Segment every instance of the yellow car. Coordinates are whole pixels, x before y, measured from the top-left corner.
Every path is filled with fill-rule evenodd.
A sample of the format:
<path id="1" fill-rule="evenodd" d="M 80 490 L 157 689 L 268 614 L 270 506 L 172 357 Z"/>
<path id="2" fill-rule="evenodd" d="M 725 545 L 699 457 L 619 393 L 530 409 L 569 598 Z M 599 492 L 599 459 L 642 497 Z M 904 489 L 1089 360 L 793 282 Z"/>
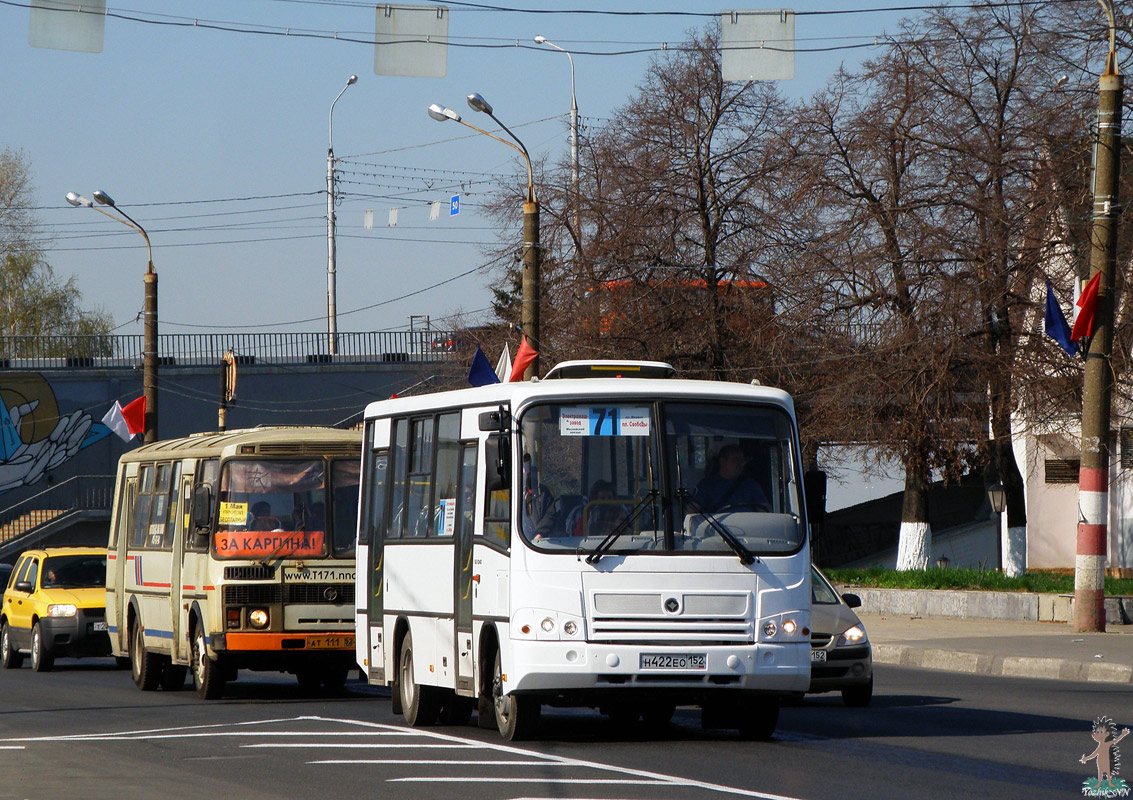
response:
<path id="1" fill-rule="evenodd" d="M 61 547 L 25 551 L 20 557 L 11 573 L 0 610 L 0 665 L 8 669 L 21 667 L 25 654 L 30 654 L 33 670 L 40 672 L 51 670 L 56 657 L 104 656 L 110 654 L 110 643 L 105 615 L 106 548 Z"/>

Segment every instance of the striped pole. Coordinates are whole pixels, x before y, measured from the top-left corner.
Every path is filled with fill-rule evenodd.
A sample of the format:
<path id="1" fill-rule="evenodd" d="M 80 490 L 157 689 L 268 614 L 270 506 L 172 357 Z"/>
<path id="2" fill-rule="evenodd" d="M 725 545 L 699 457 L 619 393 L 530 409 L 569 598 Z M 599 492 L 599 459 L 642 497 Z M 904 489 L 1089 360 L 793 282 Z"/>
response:
<path id="1" fill-rule="evenodd" d="M 1104 585 L 1107 544 L 1108 496 L 1110 457 L 1110 421 L 1113 374 L 1110 362 L 1113 310 L 1113 277 L 1115 273 L 1119 213 L 1118 193 L 1120 160 L 1119 156 L 1123 81 L 1117 69 L 1112 37 L 1106 72 L 1100 78 L 1098 133 L 1095 162 L 1093 221 L 1091 237 L 1091 275 L 1100 274 L 1093 331 L 1087 343 L 1084 382 L 1075 582 L 1074 629 L 1081 632 L 1105 631 Z"/>

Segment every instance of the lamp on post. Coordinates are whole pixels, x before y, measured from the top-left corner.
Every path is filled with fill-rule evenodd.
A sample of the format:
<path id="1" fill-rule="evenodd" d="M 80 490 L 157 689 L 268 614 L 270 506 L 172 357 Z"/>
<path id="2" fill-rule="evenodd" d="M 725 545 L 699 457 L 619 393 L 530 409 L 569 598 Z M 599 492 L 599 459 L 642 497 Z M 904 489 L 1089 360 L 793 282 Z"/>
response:
<path id="1" fill-rule="evenodd" d="M 1108 534 L 1111 400 L 1113 379 L 1111 355 L 1118 224 L 1121 211 L 1119 192 L 1123 81 L 1117 65 L 1115 45 L 1115 21 L 1112 2 L 1098 0 L 1106 14 L 1109 28 L 1109 47 L 1104 71 L 1099 80 L 1098 130 L 1095 145 L 1090 274 L 1098 277 L 1094 326 L 1085 344 L 1077 538 L 1075 569 L 1074 630 L 1081 632 L 1101 632 L 1105 630 L 1104 584 Z"/>
<path id="2" fill-rule="evenodd" d="M 581 242 L 580 198 L 579 185 L 578 117 L 575 86 L 575 69 L 571 52 L 555 44 L 542 35 L 538 35 L 534 37 L 535 43 L 547 45 L 566 54 L 570 62 L 571 80 L 571 112 L 570 120 L 571 172 L 572 192 L 575 205 L 574 222 L 576 239 Z"/>
<path id="3" fill-rule="evenodd" d="M 144 434 L 142 439 L 146 444 L 158 439 L 158 405 L 157 384 L 158 362 L 157 354 L 158 340 L 158 277 L 153 263 L 150 239 L 144 228 L 118 206 L 108 194 L 100 190 L 93 193 L 94 202 L 76 193 L 69 192 L 65 199 L 72 206 L 93 208 L 106 216 L 135 230 L 143 236 L 147 249 L 147 269 L 144 275 L 143 371 L 143 395 L 145 399 Z M 95 202 L 114 209 L 120 217 L 103 210 Z"/>
<path id="4" fill-rule="evenodd" d="M 997 568 L 1003 570 L 1003 542 L 1002 515 L 1006 508 L 1007 495 L 1004 485 L 998 480 L 987 487 L 987 492 L 990 504 L 996 520 Z"/>
<path id="5" fill-rule="evenodd" d="M 531 339 L 536 348 L 540 348 L 540 282 L 541 258 L 539 220 L 539 207 L 535 192 L 531 160 L 525 145 L 494 115 L 492 106 L 478 93 L 467 95 L 467 101 L 472 110 L 488 114 L 511 138 L 513 143 L 463 120 L 458 113 L 449 108 L 434 104 L 429 106 L 428 113 L 434 120 L 441 121 L 452 120 L 505 144 L 520 152 L 524 159 L 527 171 L 526 199 L 523 204 L 523 258 L 521 324 L 523 333 Z M 525 372 L 525 380 L 538 373 L 537 357 Z"/>
<path id="6" fill-rule="evenodd" d="M 328 351 L 331 356 L 337 353 L 336 273 L 336 220 L 334 207 L 336 198 L 333 145 L 333 111 L 336 103 L 350 86 L 357 82 L 357 75 L 351 75 L 342 89 L 331 104 L 328 119 L 327 189 L 327 234 L 328 238 L 327 251 L 327 303 Z"/>

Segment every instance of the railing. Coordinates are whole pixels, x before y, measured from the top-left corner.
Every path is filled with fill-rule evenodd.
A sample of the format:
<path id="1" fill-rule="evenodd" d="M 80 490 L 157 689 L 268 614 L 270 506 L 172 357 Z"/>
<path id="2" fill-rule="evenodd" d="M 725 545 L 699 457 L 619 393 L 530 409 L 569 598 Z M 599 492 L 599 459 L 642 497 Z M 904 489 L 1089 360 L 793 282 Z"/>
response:
<path id="1" fill-rule="evenodd" d="M 114 475 L 77 475 L 63 481 L 0 511 L 0 530 L 25 516 L 45 511 L 98 510 L 109 510 L 113 499 Z M 49 521 L 55 514 L 42 518 L 38 524 Z"/>
<path id="2" fill-rule="evenodd" d="M 216 365 L 230 348 L 240 363 L 285 364 L 310 363 L 368 363 L 436 361 L 452 359 L 456 335 L 447 331 L 423 331 L 375 331 L 337 334 L 337 352 L 333 356 L 328 353 L 327 333 L 258 333 L 162 334 L 158 336 L 158 357 L 160 365 Z M 41 369 L 137 366 L 142 362 L 143 335 L 57 336 L 0 336 L 0 369 Z"/>

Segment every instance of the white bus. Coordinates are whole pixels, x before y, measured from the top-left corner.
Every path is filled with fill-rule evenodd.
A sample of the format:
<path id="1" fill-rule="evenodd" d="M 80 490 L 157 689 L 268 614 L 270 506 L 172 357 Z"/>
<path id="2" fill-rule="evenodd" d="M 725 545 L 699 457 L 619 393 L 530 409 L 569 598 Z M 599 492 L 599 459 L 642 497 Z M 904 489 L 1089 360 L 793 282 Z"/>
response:
<path id="1" fill-rule="evenodd" d="M 504 384 L 375 402 L 366 407 L 358 548 L 357 659 L 372 684 L 391 684 L 394 707 L 411 725 L 466 723 L 475 707 L 481 727 L 496 727 L 507 740 L 531 736 L 543 705 L 595 707 L 616 720 L 668 721 L 677 705 L 700 705 L 705 727 L 733 727 L 753 738 L 769 737 L 777 724 L 780 696 L 806 691 L 810 678 L 810 562 L 802 467 L 792 401 L 783 391 L 756 386 L 674 379 L 672 367 L 660 363 L 565 362 L 540 381 Z"/>
<path id="2" fill-rule="evenodd" d="M 146 444 L 120 457 L 108 549 L 106 613 L 113 655 L 131 666 L 135 684 L 143 690 L 182 688 L 189 667 L 197 694 L 206 699 L 218 697 L 240 668 L 292 672 L 304 688 L 341 688 L 354 664 L 354 561 L 361 439 L 358 431 L 308 427 L 275 427 L 202 434 Z"/>

